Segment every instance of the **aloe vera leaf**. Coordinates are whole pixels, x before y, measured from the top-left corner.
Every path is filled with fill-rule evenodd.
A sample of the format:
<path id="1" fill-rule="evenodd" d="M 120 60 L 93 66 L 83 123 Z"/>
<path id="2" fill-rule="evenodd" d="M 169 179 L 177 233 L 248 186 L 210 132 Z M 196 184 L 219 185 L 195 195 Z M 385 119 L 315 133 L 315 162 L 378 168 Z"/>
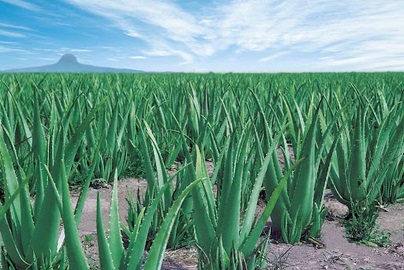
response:
<path id="1" fill-rule="evenodd" d="M 176 217 L 181 207 L 181 205 L 190 191 L 205 178 L 201 178 L 196 180 L 186 187 L 179 197 L 175 200 L 172 206 L 168 212 L 165 218 L 163 223 L 160 228 L 152 245 L 145 263 L 144 268 L 147 269 L 160 269 L 162 264 L 164 252 L 165 251 L 169 236 Z"/>
<path id="2" fill-rule="evenodd" d="M 114 176 L 114 181 L 112 193 L 109 221 L 109 232 L 108 241 L 115 269 L 119 269 L 123 265 L 124 259 L 123 255 L 124 253 L 124 249 L 121 236 L 120 225 L 118 206 L 118 193 L 117 189 L 118 187 L 117 172 L 115 169 Z"/>
<path id="3" fill-rule="evenodd" d="M 220 189 L 220 198 L 217 198 L 218 202 L 218 230 L 221 232 L 228 228 L 223 228 L 224 222 L 225 217 L 226 219 L 225 211 L 227 211 L 227 201 L 231 193 L 231 188 L 233 180 L 234 175 L 233 170 L 234 170 L 233 166 L 234 156 L 234 138 L 227 149 L 222 149 L 222 151 L 226 152 L 225 157 L 224 172 L 223 177 L 220 184 L 218 185 L 218 189 Z"/>
<path id="4" fill-rule="evenodd" d="M 110 270 L 116 269 L 112 258 L 112 254 L 110 250 L 110 247 L 106 236 L 103 223 L 102 212 L 99 193 L 97 195 L 97 215 L 96 219 L 97 227 L 97 234 L 98 248 L 100 261 L 100 265 L 101 269 Z"/>
<path id="5" fill-rule="evenodd" d="M 359 108 L 356 117 L 354 133 L 351 143 L 351 151 L 349 161 L 349 168 L 348 175 L 349 183 L 351 191 L 350 196 L 353 202 L 358 202 L 363 200 L 366 196 L 366 157 L 365 140 L 364 133 L 363 120 L 364 114 L 363 109 Z"/>
<path id="6" fill-rule="evenodd" d="M 56 254 L 60 223 L 61 214 L 58 206 L 54 202 L 58 199 L 52 188 L 54 187 L 49 182 L 45 189 L 43 201 L 38 213 L 37 212 L 35 227 L 31 240 L 31 245 L 35 255 L 40 257 L 44 254 L 48 254 L 52 257 Z M 62 162 L 64 154 L 63 144 L 64 146 L 63 127 L 62 130 L 59 134 L 59 147 L 57 155 L 57 161 L 52 169 L 52 173 L 48 176 L 53 179 L 55 185 L 59 192 L 61 192 L 62 178 Z M 47 169 L 45 164 L 41 165 Z"/>
<path id="7" fill-rule="evenodd" d="M 132 234 L 131 238 L 130 247 L 128 250 L 128 256 L 126 264 L 128 269 L 138 269 L 141 265 L 143 256 L 150 227 L 156 211 L 165 191 L 168 187 L 169 183 L 164 184 L 150 204 L 151 205 L 147 207 L 145 216 L 143 221 L 138 229 L 138 234 Z"/>
<path id="8" fill-rule="evenodd" d="M 11 209 L 11 226 L 15 239 L 15 243 L 22 254 L 27 254 L 31 252 L 29 247 L 32 234 L 34 227 L 32 217 L 29 193 L 26 183 L 29 181 L 22 172 L 19 172 L 17 177 L 13 167 L 11 157 L 8 151 L 3 136 L 3 134 L 0 130 L 0 153 L 3 158 L 4 174 L 6 189 L 6 194 L 10 194 L 10 196 L 15 196 L 7 207 Z M 17 155 L 13 146 L 12 149 L 15 157 Z M 6 131 L 6 135 L 10 138 Z M 20 167 L 18 163 L 16 167 Z"/>
<path id="9" fill-rule="evenodd" d="M 294 176 L 294 180 L 296 186 L 294 191 L 293 191 L 291 203 L 290 213 L 292 220 L 296 217 L 302 224 L 303 229 L 309 224 L 312 215 L 312 211 L 315 188 L 315 184 L 317 179 L 317 171 L 318 169 L 315 165 L 315 150 L 316 144 L 315 140 L 317 129 L 317 123 L 319 108 L 318 108 L 309 128 L 302 146 L 301 155 L 308 157 L 302 162 L 302 166 L 297 169 Z M 296 209 L 300 209 L 299 213 L 299 217 L 297 217 Z"/>
<path id="10" fill-rule="evenodd" d="M 327 186 L 329 175 L 331 168 L 332 158 L 339 141 L 340 135 L 342 131 L 341 129 L 339 133 L 335 138 L 334 141 L 328 153 L 325 161 L 321 169 L 321 172 L 319 177 L 318 180 L 319 181 L 316 185 L 316 191 L 314 199 L 314 202 L 318 204 L 318 205 L 322 205 L 322 201 L 324 196 L 325 190 Z"/>
<path id="11" fill-rule="evenodd" d="M 198 243 L 201 247 L 204 252 L 208 254 L 211 252 L 213 241 L 215 241 L 217 224 L 216 225 L 217 220 L 213 213 L 210 212 L 213 211 L 214 198 L 213 200 L 208 194 L 212 192 L 209 186 L 210 182 L 208 182 L 206 187 L 199 185 L 193 189 L 192 194 L 193 201 L 194 205 L 193 220 L 195 229 L 196 239 Z M 196 173 L 193 179 L 200 179 L 206 177 L 203 172 L 203 166 L 205 165 L 201 158 L 201 154 L 197 145 L 195 147 L 196 154 L 196 158 L 195 169 Z"/>
<path id="12" fill-rule="evenodd" d="M 148 185 L 148 189 L 150 190 L 154 190 L 156 186 L 156 183 L 154 178 L 154 174 L 151 162 L 150 160 L 152 160 L 149 154 L 146 141 L 144 132 L 142 128 L 140 128 L 139 133 L 140 147 L 142 151 L 144 158 L 144 163 L 146 179 Z"/>
<path id="13" fill-rule="evenodd" d="M 81 124 L 77 127 L 76 126 L 75 132 L 70 140 L 66 146 L 67 147 L 65 148 L 70 150 L 66 152 L 65 160 L 66 172 L 70 172 L 71 166 L 72 168 L 74 158 L 76 154 L 77 150 L 88 127 L 93 120 L 98 110 L 103 106 L 105 101 L 107 101 L 105 97 L 97 106 L 93 108 L 87 116 L 82 120 Z"/>
<path id="14" fill-rule="evenodd" d="M 75 212 L 74 214 L 77 227 L 79 226 L 87 195 L 91 181 L 93 177 L 93 173 L 97 165 L 100 158 L 98 154 L 102 144 L 103 143 L 98 143 L 96 148 L 94 152 L 93 153 L 91 160 L 92 160 L 92 164 L 90 170 L 89 170 L 87 178 L 82 187 L 78 201 L 76 205 Z M 102 134 L 100 140 L 102 142 L 104 137 L 105 137 L 105 133 Z"/>
<path id="15" fill-rule="evenodd" d="M 25 135 L 25 136 L 27 139 L 29 145 L 32 146 L 32 135 L 31 130 L 28 124 L 28 119 L 24 114 L 21 107 L 22 104 L 16 100 L 14 96 L 10 92 L 11 98 L 12 96 L 13 101 L 18 113 L 19 117 L 20 121 L 21 120 Z"/>
<path id="16" fill-rule="evenodd" d="M 111 120 L 109 124 L 107 135 L 106 140 L 107 138 L 108 146 L 107 150 L 112 156 L 117 146 L 116 134 L 118 123 L 118 104 L 115 104 L 114 108 L 112 109 L 112 113 Z"/>
<path id="17" fill-rule="evenodd" d="M 136 244 L 138 244 L 136 240 L 139 235 L 140 230 L 142 225 L 142 222 L 145 216 L 145 212 L 146 208 L 144 206 L 139 212 L 134 223 L 132 231 L 129 230 L 129 228 L 125 229 L 126 233 L 126 234 L 129 238 L 129 244 L 127 248 L 127 255 L 125 259 L 125 265 L 127 266 L 132 258 L 133 252 L 134 249 Z M 136 265 L 140 266 L 140 261 L 136 262 Z M 148 225 L 143 225 L 146 226 Z"/>
<path id="18" fill-rule="evenodd" d="M 244 165 L 244 160 L 246 156 L 247 146 L 247 138 L 249 138 L 249 133 L 242 135 L 239 141 L 238 150 L 239 151 L 238 156 L 235 157 L 236 162 L 234 172 L 230 176 L 233 180 L 228 188 L 231 195 L 228 196 L 225 204 L 220 206 L 225 210 L 222 211 L 223 217 L 219 224 L 219 228 L 221 228 L 221 232 L 223 239 L 223 244 L 224 248 L 229 255 L 233 246 L 238 246 L 239 238 L 239 227 L 241 202 L 242 190 L 242 180 Z"/>
<path id="19" fill-rule="evenodd" d="M 262 164 L 259 172 L 255 180 L 253 188 L 249 197 L 248 205 L 240 232 L 240 243 L 243 243 L 246 238 L 250 232 L 254 222 L 255 212 L 258 201 L 260 191 L 270 163 L 272 158 L 273 158 L 272 153 L 274 151 L 281 136 L 282 131 L 275 139 L 264 160 Z"/>
<path id="20" fill-rule="evenodd" d="M 36 186 L 36 194 L 34 206 L 34 212 L 35 214 L 39 213 L 39 210 L 42 204 L 44 196 L 44 191 L 47 184 L 47 174 L 43 172 L 43 168 L 42 164 L 47 164 L 46 157 L 46 142 L 41 122 L 38 101 L 37 93 L 35 90 L 34 111 L 34 116 L 33 131 L 32 140 L 35 162 L 36 160 L 36 172 L 37 176 L 35 184 Z"/>
<path id="21" fill-rule="evenodd" d="M 68 259 L 70 268 L 75 269 L 89 269 L 84 251 L 82 247 L 80 238 L 78 232 L 77 227 L 73 213 L 70 200 L 70 196 L 65 169 L 66 167 L 62 166 L 62 177 L 64 181 L 62 179 L 62 206 L 61 210 L 64 227 L 65 235 L 65 239 L 67 254 Z M 62 165 L 64 162 L 62 159 Z M 56 189 L 53 191 L 56 192 Z"/>
<path id="22" fill-rule="evenodd" d="M 299 159 L 296 163 L 286 172 L 284 176 L 279 182 L 278 186 L 276 187 L 267 203 L 267 205 L 264 210 L 262 214 L 257 221 L 254 227 L 248 236 L 242 244 L 239 250 L 243 252 L 244 256 L 247 257 L 251 255 L 261 234 L 270 215 L 275 206 L 275 204 L 278 199 L 280 194 L 292 172 L 301 165 L 304 160 L 304 158 Z"/>
<path id="23" fill-rule="evenodd" d="M 5 184 L 4 182 L 5 194 L 7 196 L 11 196 L 18 188 L 19 182 L 15 173 L 12 160 L 9 152 L 8 152 L 2 129 L 0 129 L 0 149 L 3 161 L 4 170 L 3 175 L 4 173 Z M 19 230 L 21 226 L 21 212 L 22 208 L 21 204 L 20 195 L 19 193 L 17 197 L 10 206 L 11 222 L 12 229 L 20 232 Z M 17 246 L 20 242 L 20 238 L 18 240 Z"/>
<path id="24" fill-rule="evenodd" d="M 149 136 L 152 142 L 154 157 L 155 163 L 156 161 L 157 179 L 158 187 L 161 188 L 161 186 L 165 184 L 168 180 L 168 178 L 164 163 L 156 140 L 150 128 L 146 122 L 144 122 L 148 136 Z M 167 208 L 171 203 L 173 190 L 172 192 L 172 186 L 170 185 L 167 189 L 167 190 L 164 196 L 163 202 L 164 208 Z"/>
<path id="25" fill-rule="evenodd" d="M 26 269 L 29 265 L 29 261 L 28 263 L 23 256 L 18 248 L 17 244 L 15 243 L 15 239 L 13 234 L 10 229 L 10 226 L 7 220 L 8 219 L 2 218 L 0 221 L 0 230 L 2 238 L 4 249 L 8 250 L 7 251 L 7 254 L 11 260 L 12 264 L 13 264 L 17 267 L 22 269 Z"/>
<path id="26" fill-rule="evenodd" d="M 15 234 L 21 234 L 21 227 L 16 227 L 14 233 L 10 230 L 10 225 L 5 217 L 6 211 L 16 203 L 19 198 L 21 191 L 26 188 L 28 180 L 27 178 L 18 185 L 15 189 L 11 190 L 11 197 L 6 200 L 6 204 L 1 207 L 0 214 L 0 231 L 2 235 L 3 241 L 9 255 L 12 259 L 14 263 L 20 267 L 26 267 L 27 265 L 23 258 L 21 252 L 23 251 L 22 247 L 15 241 L 20 241 L 19 238 L 15 239 Z M 2 132 L 0 132 L 0 153 L 2 157 L 4 169 L 4 176 L 7 181 L 11 181 L 15 184 L 19 183 L 18 182 L 13 167 L 10 156 L 7 151 Z"/>
<path id="27" fill-rule="evenodd" d="M 29 181 L 29 178 L 25 178 L 20 184 L 16 191 L 6 200 L 5 204 L 1 205 L 0 212 L 0 220 L 4 218 L 5 218 L 6 211 L 7 212 L 14 201 L 25 187 L 25 185 L 27 185 Z"/>

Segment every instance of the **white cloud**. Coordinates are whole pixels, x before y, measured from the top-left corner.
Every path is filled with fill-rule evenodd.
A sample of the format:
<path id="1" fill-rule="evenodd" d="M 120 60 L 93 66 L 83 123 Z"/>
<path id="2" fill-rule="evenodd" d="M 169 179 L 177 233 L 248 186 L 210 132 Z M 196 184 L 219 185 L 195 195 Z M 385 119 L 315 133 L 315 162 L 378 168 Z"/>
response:
<path id="1" fill-rule="evenodd" d="M 92 49 L 74 48 L 60 47 L 56 47 L 54 48 L 33 48 L 34 51 L 38 51 L 43 52 L 55 54 L 62 55 L 66 53 L 75 53 L 84 54 L 93 52 L 93 50 Z"/>
<path id="2" fill-rule="evenodd" d="M 27 27 L 16 25 L 1 23 L 0 22 L 0 27 L 7 28 L 22 30 L 31 31 L 32 29 Z"/>
<path id="3" fill-rule="evenodd" d="M 280 53 L 276 53 L 266 57 L 260 59 L 261 62 L 270 62 L 278 58 L 288 54 L 287 52 L 278 52 Z"/>
<path id="4" fill-rule="evenodd" d="M 27 37 L 26 35 L 21 33 L 12 31 L 4 30 L 0 29 L 0 36 L 3 36 L 15 38 L 23 38 Z"/>
<path id="5" fill-rule="evenodd" d="M 0 53 L 7 53 L 14 52 L 23 53 L 27 52 L 27 51 L 18 47 L 14 47 L 4 46 L 0 45 Z"/>
<path id="6" fill-rule="evenodd" d="M 153 56 L 159 56 L 163 57 L 170 56 L 177 56 L 184 60 L 182 61 L 184 62 L 179 63 L 179 65 L 185 65 L 190 63 L 193 61 L 194 57 L 190 54 L 186 52 L 179 50 L 174 49 L 169 47 L 167 47 L 163 49 L 157 49 L 145 52 L 146 55 Z"/>
<path id="7" fill-rule="evenodd" d="M 85 1 L 73 0 L 66 0 L 69 2 L 85 10 L 104 16 L 115 23 L 117 27 L 121 28 L 125 35 L 142 39 L 149 43 L 152 52 L 155 50 L 159 50 L 161 45 L 166 48 L 164 51 L 181 57 L 187 63 L 191 58 L 190 54 L 203 55 L 211 55 L 214 51 L 211 45 L 199 42 L 200 37 L 202 40 L 210 30 L 203 25 L 198 23 L 198 19 L 194 15 L 167 1 L 143 1 L 129 2 L 122 0 L 113 1 L 101 0 L 89 0 Z M 183 52 L 188 50 L 188 54 Z M 148 26 L 146 30 L 144 25 Z"/>
<path id="8" fill-rule="evenodd" d="M 141 37 L 139 33 L 138 32 L 133 30 L 130 30 L 125 33 L 127 36 L 134 37 L 136 38 Z"/>
<path id="9" fill-rule="evenodd" d="M 131 56 L 129 57 L 130 59 L 139 60 L 147 59 L 147 57 L 145 56 L 138 55 L 134 56 Z"/>
<path id="10" fill-rule="evenodd" d="M 356 70 L 362 70 L 367 71 L 376 70 L 403 69 L 404 49 L 404 43 L 398 44 L 393 44 L 385 40 L 368 40 L 370 41 L 365 41 L 359 46 L 354 47 L 353 49 L 348 51 L 340 50 L 336 53 L 324 58 L 324 63 L 332 67 L 337 67 L 340 69 L 344 69 L 344 67 L 350 67 Z"/>
<path id="11" fill-rule="evenodd" d="M 26 31 L 31 31 L 32 29 L 23 26 L 8 24 L 4 23 L 0 23 L 0 36 L 5 36 L 13 38 L 25 38 L 28 36 L 24 33 L 21 33 L 21 30 Z"/>
<path id="12" fill-rule="evenodd" d="M 144 23 L 156 26 L 164 30 L 174 39 L 179 39 L 183 38 L 187 39 L 191 36 L 203 33 L 203 27 L 199 26 L 194 16 L 184 11 L 175 5 L 168 2 L 155 0 L 149 1 L 142 0 L 134 2 L 130 2 L 122 0 L 111 1 L 105 0 L 88 0 L 84 1 L 74 0 L 66 0 L 69 2 L 88 11 L 105 16 L 114 21 L 122 27 L 128 27 L 128 23 L 131 19 L 135 19 Z M 136 28 L 133 24 L 129 32 L 133 31 L 136 32 Z"/>
<path id="13" fill-rule="evenodd" d="M 297 56 L 312 53 L 319 55 L 330 54 L 335 61 L 327 61 L 328 67 L 362 67 L 365 62 L 374 59 L 381 59 L 370 66 L 375 69 L 392 64 L 397 65 L 397 56 L 404 63 L 403 49 L 404 39 L 404 21 L 402 17 L 404 10 L 404 2 L 388 2 L 377 0 L 367 3 L 358 1 L 354 2 L 345 0 L 336 2 L 321 0 L 317 1 L 284 1 L 277 4 L 273 1 L 233 1 L 231 5 L 223 7 L 221 22 L 216 22 L 224 39 L 222 43 L 237 44 L 239 50 L 252 51 L 281 50 L 290 52 Z M 261 59 L 261 61 L 276 59 L 277 55 Z M 356 57 L 360 51 L 363 57 Z M 351 61 L 337 61 L 344 58 Z M 298 56 L 295 61 L 299 61 Z M 401 64 L 403 70 L 404 64 Z"/>
<path id="14" fill-rule="evenodd" d="M 89 49 L 85 49 L 71 48 L 60 48 L 59 51 L 66 51 L 72 53 L 88 53 L 93 51 Z"/>
<path id="15" fill-rule="evenodd" d="M 26 9 L 32 11 L 39 12 L 42 10 L 38 6 L 33 4 L 26 1 L 18 0 L 2 0 L 2 1 L 7 3 L 10 4 Z"/>
<path id="16" fill-rule="evenodd" d="M 139 0 L 134 2 L 121 0 L 112 1 L 106 0 L 64 0 L 85 10 L 102 16 L 111 21 L 128 36 L 145 41 L 149 47 L 143 54 L 150 56 L 177 56 L 183 60 L 182 64 L 188 64 L 198 57 L 207 58 L 218 52 L 229 50 L 240 53 L 247 52 L 259 52 L 267 57 L 261 57 L 260 62 L 274 61 L 286 54 L 295 55 L 296 61 L 308 54 L 312 54 L 326 67 L 359 67 L 373 60 L 370 66 L 374 69 L 399 65 L 399 62 L 404 63 L 403 47 L 404 41 L 404 21 L 401 16 L 404 12 L 404 1 L 392 1 L 378 0 L 366 1 L 292 0 L 285 1 L 267 0 L 247 0 L 213 1 L 211 5 L 200 10 L 188 10 L 170 0 Z M 282 52 L 273 54 L 270 52 Z"/>

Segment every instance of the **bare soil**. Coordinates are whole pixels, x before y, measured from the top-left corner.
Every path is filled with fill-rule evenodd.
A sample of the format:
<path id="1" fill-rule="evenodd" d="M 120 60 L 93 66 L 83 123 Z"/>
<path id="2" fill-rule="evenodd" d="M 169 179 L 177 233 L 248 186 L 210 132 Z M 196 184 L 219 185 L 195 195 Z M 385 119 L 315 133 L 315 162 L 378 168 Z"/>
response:
<path id="1" fill-rule="evenodd" d="M 374 248 L 349 242 L 345 237 L 345 230 L 338 218 L 344 216 L 347 210 L 344 206 L 335 200 L 331 194 L 326 195 L 325 204 L 329 211 L 329 215 L 322 228 L 321 242 L 324 246 L 313 245 L 312 243 L 304 243 L 296 245 L 289 245 L 275 241 L 271 242 L 268 251 L 268 269 L 378 269 L 384 269 L 388 270 L 399 269 L 404 269 L 404 204 L 390 205 L 386 210 L 380 212 L 378 221 L 382 229 L 391 233 L 391 246 L 384 248 Z M 99 192 L 102 202 L 104 220 L 106 225 L 109 213 L 109 207 L 112 188 L 107 185 L 98 189 L 90 188 L 79 228 L 85 250 L 93 269 L 98 269 L 98 254 L 96 236 L 96 197 Z M 185 248 L 178 250 L 168 250 L 165 255 L 163 269 L 197 269 L 197 253 L 195 248 Z M 128 191 L 136 195 L 136 191 L 144 192 L 147 186 L 146 181 L 141 179 L 127 179 L 119 182 L 119 203 L 121 220 L 125 222 L 128 206 L 125 198 L 128 196 Z M 76 201 L 78 196 L 77 192 L 73 192 L 73 201 Z"/>

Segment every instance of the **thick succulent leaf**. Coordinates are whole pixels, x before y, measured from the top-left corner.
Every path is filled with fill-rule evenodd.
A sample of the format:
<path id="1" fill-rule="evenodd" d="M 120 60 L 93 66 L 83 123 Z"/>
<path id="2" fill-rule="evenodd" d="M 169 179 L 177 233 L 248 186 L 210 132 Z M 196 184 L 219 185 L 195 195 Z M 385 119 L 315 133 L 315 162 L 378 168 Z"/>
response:
<path id="1" fill-rule="evenodd" d="M 64 178 L 64 182 L 62 179 L 62 205 L 61 210 L 64 228 L 65 233 L 66 237 L 65 240 L 67 255 L 69 261 L 69 265 L 71 269 L 81 269 L 85 270 L 89 268 L 86 257 L 83 250 L 77 228 L 70 200 L 70 194 L 65 171 L 65 167 L 62 166 L 62 177 Z M 62 164 L 65 162 L 62 160 Z M 56 192 L 56 189 L 53 191 Z"/>
<path id="2" fill-rule="evenodd" d="M 156 211 L 165 191 L 170 183 L 168 181 L 159 191 L 156 196 L 151 203 L 151 204 L 146 210 L 146 214 L 143 221 L 140 226 L 137 234 L 132 234 L 131 241 L 129 245 L 126 263 L 128 269 L 137 269 L 141 266 L 143 255 L 145 251 L 146 243 L 150 227 Z"/>
<path id="3" fill-rule="evenodd" d="M 279 182 L 278 186 L 276 187 L 267 203 L 267 205 L 258 220 L 251 232 L 242 244 L 240 249 L 243 253 L 246 258 L 251 255 L 266 223 L 273 210 L 281 192 L 285 185 L 288 179 L 293 171 L 300 166 L 304 159 L 304 158 L 299 159 L 296 163 L 286 172 L 284 176 Z"/>
<path id="4" fill-rule="evenodd" d="M 103 223 L 102 210 L 101 206 L 99 192 L 97 195 L 97 217 L 96 215 L 97 231 L 98 250 L 99 252 L 100 266 L 102 270 L 113 270 L 115 269 L 112 257 L 112 254 L 110 250 L 110 246 L 107 239 Z"/>
<path id="5" fill-rule="evenodd" d="M 165 217 L 164 221 L 159 230 L 153 243 L 144 266 L 144 269 L 160 269 L 163 261 L 163 257 L 170 234 L 175 220 L 181 208 L 183 202 L 190 191 L 205 178 L 201 178 L 196 180 L 189 185 L 185 189 L 181 194 L 174 202 L 172 206 Z"/>
<path id="6" fill-rule="evenodd" d="M 120 269 L 120 267 L 124 262 L 124 249 L 122 241 L 121 235 L 118 205 L 118 187 L 117 172 L 115 169 L 114 177 L 114 181 L 112 193 L 109 221 L 109 230 L 108 241 L 114 264 L 115 269 Z"/>

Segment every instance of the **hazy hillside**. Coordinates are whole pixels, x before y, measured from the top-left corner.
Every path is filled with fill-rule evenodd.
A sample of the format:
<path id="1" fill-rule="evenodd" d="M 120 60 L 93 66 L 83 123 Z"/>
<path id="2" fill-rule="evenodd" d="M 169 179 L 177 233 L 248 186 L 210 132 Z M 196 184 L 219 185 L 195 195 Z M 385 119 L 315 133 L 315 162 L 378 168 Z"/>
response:
<path id="1" fill-rule="evenodd" d="M 105 67 L 101 67 L 89 65 L 82 64 L 78 62 L 75 56 L 71 54 L 64 54 L 61 58 L 56 64 L 34 67 L 24 68 L 1 71 L 0 72 L 7 73 L 35 73 L 39 72 L 54 73 L 62 73 L 66 72 L 71 73 L 140 73 L 144 71 L 138 70 L 124 69 L 120 69 Z"/>

